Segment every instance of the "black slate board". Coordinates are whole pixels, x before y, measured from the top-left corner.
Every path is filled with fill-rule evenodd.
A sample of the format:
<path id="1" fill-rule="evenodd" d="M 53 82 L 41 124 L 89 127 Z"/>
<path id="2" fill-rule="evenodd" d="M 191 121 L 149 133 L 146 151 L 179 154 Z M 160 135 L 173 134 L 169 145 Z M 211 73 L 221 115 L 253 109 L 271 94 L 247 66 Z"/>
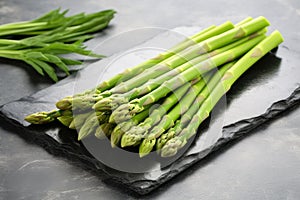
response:
<path id="1" fill-rule="evenodd" d="M 18 128 L 18 133 L 26 139 L 41 146 L 52 154 L 68 158 L 85 168 L 90 169 L 109 182 L 113 182 L 124 185 L 140 194 L 148 193 L 163 183 L 180 173 L 212 152 L 223 146 L 228 142 L 247 134 L 252 130 L 268 120 L 273 119 L 281 113 L 300 103 L 300 96 L 299 79 L 300 69 L 297 65 L 300 59 L 297 54 L 292 52 L 286 47 L 279 48 L 278 57 L 270 53 L 248 71 L 235 85 L 226 97 L 218 105 L 213 118 L 202 126 L 201 132 L 184 155 L 168 166 L 145 173 L 128 173 L 111 169 L 92 157 L 82 144 L 76 141 L 76 134 L 57 123 L 50 124 L 45 126 L 31 126 L 22 119 L 28 114 L 43 110 L 50 110 L 54 108 L 54 103 L 60 98 L 92 87 L 104 77 L 105 79 L 123 69 L 118 68 L 122 62 L 124 68 L 131 66 L 157 53 L 157 49 L 164 49 L 181 40 L 183 36 L 174 32 L 167 31 L 134 48 L 126 53 L 122 52 L 102 61 L 90 65 L 79 73 L 33 95 L 7 104 L 1 107 L 1 116 Z M 190 35 L 200 29 L 193 27 L 183 27 L 174 30 Z M 221 126 L 225 125 L 221 131 L 216 131 Z M 109 64 L 109 71 L 104 71 Z M 110 41 L 112 46 L 116 44 Z M 99 74 L 104 76 L 99 78 Z M 224 105 L 228 106 L 224 110 Z"/>

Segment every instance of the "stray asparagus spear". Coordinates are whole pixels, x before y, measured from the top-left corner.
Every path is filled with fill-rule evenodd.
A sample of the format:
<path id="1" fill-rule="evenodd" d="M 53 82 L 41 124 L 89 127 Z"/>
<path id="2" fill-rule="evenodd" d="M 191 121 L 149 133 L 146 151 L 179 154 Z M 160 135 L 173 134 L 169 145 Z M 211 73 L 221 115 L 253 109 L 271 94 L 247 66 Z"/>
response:
<path id="1" fill-rule="evenodd" d="M 51 122 L 55 120 L 56 118 L 61 116 L 62 115 L 62 111 L 60 110 L 52 110 L 54 111 L 46 112 L 39 112 L 26 116 L 25 119 L 28 122 L 32 124 L 46 124 Z"/>

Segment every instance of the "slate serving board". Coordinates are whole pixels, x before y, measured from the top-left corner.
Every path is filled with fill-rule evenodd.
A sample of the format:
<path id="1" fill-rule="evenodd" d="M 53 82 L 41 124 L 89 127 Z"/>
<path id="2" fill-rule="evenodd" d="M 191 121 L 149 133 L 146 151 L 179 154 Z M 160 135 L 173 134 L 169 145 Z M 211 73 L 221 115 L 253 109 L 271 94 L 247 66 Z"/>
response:
<path id="1" fill-rule="evenodd" d="M 194 141 L 192 139 L 190 148 L 179 158 L 171 159 L 168 165 L 157 166 L 145 173 L 131 173 L 119 171 L 106 166 L 91 155 L 81 142 L 76 141 L 76 134 L 56 122 L 45 126 L 31 126 L 23 120 L 25 116 L 31 113 L 44 110 L 52 110 L 56 101 L 64 96 L 73 94 L 95 86 L 99 82 L 110 77 L 114 74 L 155 55 L 163 49 L 170 47 L 183 39 L 185 35 L 191 35 L 201 29 L 197 27 L 181 27 L 170 31 L 164 31 L 153 38 L 125 52 L 120 52 L 104 60 L 89 65 L 78 73 L 71 76 L 50 87 L 29 96 L 2 106 L 0 110 L 2 118 L 13 124 L 17 129 L 18 134 L 28 140 L 41 146 L 52 154 L 70 159 L 83 167 L 93 171 L 107 181 L 123 185 L 140 194 L 146 194 L 183 171 L 232 140 L 239 138 L 248 134 L 259 125 L 277 117 L 283 112 L 296 107 L 300 101 L 300 94 L 299 79 L 300 69 L 298 65 L 300 59 L 298 55 L 282 45 L 276 54 L 270 53 L 250 69 L 239 80 L 217 106 L 212 118 L 204 123 Z M 147 162 L 152 159 L 157 163 L 164 163 L 154 154 L 143 160 L 135 158 L 135 162 Z M 107 45 L 116 45 L 112 39 Z M 105 147 L 108 152 L 113 150 Z"/>

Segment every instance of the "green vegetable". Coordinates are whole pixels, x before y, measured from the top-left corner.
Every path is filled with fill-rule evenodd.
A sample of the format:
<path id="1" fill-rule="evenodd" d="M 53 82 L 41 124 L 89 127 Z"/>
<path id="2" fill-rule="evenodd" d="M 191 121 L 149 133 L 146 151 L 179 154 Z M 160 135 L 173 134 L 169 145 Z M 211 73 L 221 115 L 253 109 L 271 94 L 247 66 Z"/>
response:
<path id="1" fill-rule="evenodd" d="M 32 66 L 39 74 L 44 76 L 45 72 L 53 81 L 58 81 L 55 69 L 56 67 L 63 71 L 68 75 L 69 71 L 68 65 L 78 65 L 83 63 L 78 60 L 64 58 L 62 54 L 74 53 L 98 58 L 102 58 L 103 56 L 96 54 L 89 50 L 86 50 L 83 44 L 84 41 L 93 37 L 91 33 L 99 31 L 107 27 L 111 19 L 113 18 L 115 11 L 111 10 L 107 10 L 95 13 L 89 14 L 80 13 L 69 17 L 65 16 L 67 12 L 56 9 L 35 20 L 8 24 L 0 25 L 0 57 L 9 59 L 20 60 Z"/>
<path id="2" fill-rule="evenodd" d="M 46 112 L 40 112 L 29 115 L 25 117 L 25 120 L 29 122 L 29 123 L 36 124 L 46 124 L 51 122 L 55 120 L 56 118 L 61 116 L 62 115 L 62 111 L 60 110 L 52 110 L 54 111 Z"/>

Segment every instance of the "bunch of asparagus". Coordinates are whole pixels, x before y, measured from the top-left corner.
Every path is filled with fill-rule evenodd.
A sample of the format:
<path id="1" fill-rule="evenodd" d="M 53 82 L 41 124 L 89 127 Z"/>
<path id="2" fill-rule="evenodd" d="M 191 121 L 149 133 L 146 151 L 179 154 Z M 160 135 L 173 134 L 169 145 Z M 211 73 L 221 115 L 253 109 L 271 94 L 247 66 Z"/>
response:
<path id="1" fill-rule="evenodd" d="M 98 55 L 89 50 L 86 50 L 83 44 L 84 41 L 93 37 L 91 33 L 99 31 L 107 27 L 111 19 L 113 18 L 115 11 L 111 10 L 106 10 L 89 14 L 81 13 L 66 17 L 67 10 L 63 11 L 56 9 L 34 20 L 0 25 L 0 57 L 24 61 L 35 69 L 39 74 L 44 76 L 44 71 L 54 81 L 59 81 L 55 72 L 55 67 L 57 67 L 63 71 L 68 75 L 69 71 L 68 65 L 78 65 L 83 63 L 79 60 L 64 58 L 61 54 L 75 53 L 92 57 L 101 58 L 104 56 Z"/>
<path id="2" fill-rule="evenodd" d="M 267 36 L 266 34 L 269 23 L 266 18 L 260 17 L 253 19 L 249 17 L 235 25 L 228 21 L 218 26 L 212 26 L 190 37 L 163 53 L 121 73 L 102 83 L 95 88 L 80 94 L 63 98 L 55 104 L 58 109 L 50 112 L 41 112 L 29 115 L 24 119 L 33 124 L 42 124 L 57 120 L 70 128 L 78 130 L 78 141 L 93 134 L 99 139 L 106 138 L 110 139 L 112 147 L 118 146 L 122 148 L 133 146 L 138 147 L 140 158 L 155 150 L 163 157 L 167 157 L 175 155 L 197 131 L 198 127 L 209 115 L 213 108 L 219 100 L 230 88 L 237 79 L 250 67 L 272 49 L 278 46 L 284 40 L 277 30 Z"/>

